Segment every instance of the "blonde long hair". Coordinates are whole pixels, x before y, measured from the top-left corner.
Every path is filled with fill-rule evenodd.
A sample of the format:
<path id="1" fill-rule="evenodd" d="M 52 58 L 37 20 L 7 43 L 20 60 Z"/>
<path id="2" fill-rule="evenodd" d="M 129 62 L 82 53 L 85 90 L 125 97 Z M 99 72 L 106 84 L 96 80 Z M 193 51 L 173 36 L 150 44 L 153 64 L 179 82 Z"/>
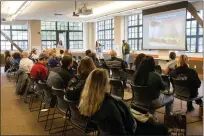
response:
<path id="1" fill-rule="evenodd" d="M 100 107 L 102 104 L 103 103 L 106 92 L 109 91 L 110 88 L 108 75 L 106 70 L 102 69 L 95 69 L 95 70 L 91 72 L 86 81 L 86 83 L 82 92 L 79 105 L 79 110 L 82 115 L 90 117 L 96 112 L 100 109 Z"/>
<path id="2" fill-rule="evenodd" d="M 177 66 L 182 66 L 187 65 L 188 61 L 188 57 L 186 55 L 182 54 L 183 55 L 180 55 Z"/>

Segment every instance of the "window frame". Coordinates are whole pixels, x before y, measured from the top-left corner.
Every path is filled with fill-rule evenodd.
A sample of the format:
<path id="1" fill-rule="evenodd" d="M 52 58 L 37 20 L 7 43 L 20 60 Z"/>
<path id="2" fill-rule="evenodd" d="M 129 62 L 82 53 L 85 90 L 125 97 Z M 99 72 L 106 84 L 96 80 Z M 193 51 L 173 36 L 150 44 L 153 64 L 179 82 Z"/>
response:
<path id="1" fill-rule="evenodd" d="M 62 28 L 61 30 L 61 26 L 59 24 L 63 23 L 59 21 L 40 21 L 43 22 L 54 22 L 55 24 L 55 28 L 54 30 L 42 29 L 42 25 L 41 28 L 41 33 L 44 32 L 55 32 L 56 34 L 55 39 L 46 39 L 44 40 L 43 38 L 42 43 L 45 42 L 52 42 L 56 45 L 51 45 L 50 44 L 51 48 L 55 48 L 57 47 L 57 43 L 59 42 L 58 34 L 62 32 L 66 32 L 66 44 L 67 42 L 66 48 L 74 50 L 83 49 L 84 49 L 83 40 L 83 23 L 81 22 L 65 22 L 63 21 L 65 27 L 67 27 L 67 28 L 63 30 Z M 77 39 L 71 40 L 70 37 L 70 33 L 72 33 L 72 32 L 76 33 L 78 32 L 82 33 L 82 35 L 81 39 Z M 70 23 L 81 23 L 81 28 L 82 26 L 81 30 L 71 30 L 70 27 Z M 83 44 L 80 44 L 81 45 L 80 47 L 82 48 L 75 48 L 70 48 L 70 43 L 72 42 L 79 42 L 77 43 L 81 42 Z M 42 48 L 44 49 L 48 47 L 48 45 L 46 45 L 42 44 Z M 42 39 L 42 34 L 41 37 Z M 78 45 L 78 47 L 79 47 L 79 44 Z M 58 27 L 60 26 L 60 28 Z M 45 26 L 46 28 L 46 25 Z"/>
<path id="2" fill-rule="evenodd" d="M 130 44 L 131 48 L 131 50 L 135 51 L 136 50 L 142 50 L 143 39 L 143 35 L 140 38 L 140 34 L 143 34 L 143 27 L 142 13 L 137 13 L 139 14 L 134 14 L 127 16 L 127 35 L 128 43 Z M 135 29 L 136 30 L 134 34 L 134 37 L 133 37 L 129 35 L 133 33 L 129 31 L 132 29 Z M 128 24 L 132 24 L 133 20 L 135 22 L 137 22 L 135 26 L 135 23 L 134 25 L 130 25 Z M 136 40 L 136 45 L 134 45 L 133 47 L 132 42 L 129 41 L 134 41 L 134 44 Z M 135 20 L 131 19 L 134 17 L 132 16 L 137 16 Z M 140 25 L 140 19 L 142 23 Z M 129 21 L 129 17 L 131 18 Z M 141 27 L 141 31 L 140 33 L 140 29 Z M 140 17 L 141 15 L 141 19 Z M 141 44 L 140 42 L 141 40 Z M 129 23 L 130 22 L 132 23 Z"/>
<path id="3" fill-rule="evenodd" d="M 9 26 L 9 28 L 2 28 L 3 25 L 5 25 L 7 24 L 1 24 L 1 30 L 4 31 L 8 31 L 9 33 L 10 34 L 6 36 L 10 37 L 11 40 L 15 43 L 23 50 L 28 50 L 29 48 L 28 43 L 28 26 L 25 24 L 16 25 L 16 24 L 11 25 L 6 25 Z M 15 36 L 19 37 L 18 32 L 25 32 L 27 33 L 26 36 L 27 34 L 27 38 L 25 39 L 23 38 L 23 34 L 21 35 L 22 37 L 21 39 L 14 39 L 14 36 Z M 4 41 L 5 43 L 8 42 L 11 44 L 10 50 L 13 51 L 17 50 L 9 41 L 5 39 L 1 39 L 1 43 L 2 41 L 1 45 Z M 17 29 L 12 27 L 14 26 L 22 26 L 22 28 L 23 29 Z M 19 42 L 26 43 L 24 46 L 18 45 Z M 18 33 L 16 34 L 18 35 L 13 35 L 13 33 L 15 31 Z M 5 48 L 7 51 L 6 46 L 8 45 L 5 45 Z M 24 30 L 23 28 L 24 26 L 25 28 Z"/>
<path id="4" fill-rule="evenodd" d="M 112 18 L 110 19 L 104 20 L 97 22 L 97 39 L 99 42 L 100 43 L 103 45 L 104 43 L 103 49 L 107 51 L 110 50 L 114 49 L 113 48 L 114 42 L 114 19 Z M 110 22 L 108 23 L 106 25 L 106 22 Z M 104 38 L 99 38 L 102 37 Z M 109 43 L 111 44 L 106 44 Z M 107 34 L 108 32 L 108 36 Z M 108 26 L 110 27 L 107 27 Z"/>

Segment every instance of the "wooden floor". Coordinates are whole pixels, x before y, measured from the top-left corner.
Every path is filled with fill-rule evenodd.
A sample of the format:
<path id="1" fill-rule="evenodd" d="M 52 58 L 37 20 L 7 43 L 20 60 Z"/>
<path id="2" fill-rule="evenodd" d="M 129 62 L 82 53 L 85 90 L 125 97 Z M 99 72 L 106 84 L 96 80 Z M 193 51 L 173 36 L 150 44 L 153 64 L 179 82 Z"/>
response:
<path id="1" fill-rule="evenodd" d="M 8 81 L 8 79 L 4 76 L 6 75 L 1 74 L 1 134 L 4 135 L 49 135 L 48 131 L 44 131 L 44 122 L 37 122 L 37 116 L 38 112 L 30 112 L 28 108 L 28 104 L 26 104 L 19 98 L 20 97 L 15 95 L 15 86 L 13 82 Z M 187 135 L 203 135 L 203 121 L 187 125 Z M 197 109 L 193 112 L 188 114 L 187 116 L 188 122 L 191 121 L 198 120 L 198 107 L 199 106 L 195 105 L 193 106 Z M 83 133 L 79 132 L 76 130 L 72 131 L 68 131 L 67 135 L 83 135 Z M 178 110 L 180 106 L 180 101 L 176 99 L 175 98 L 174 106 L 174 110 Z M 163 122 L 163 114 L 157 113 L 157 116 L 160 122 Z M 164 113 L 164 108 L 162 108 L 158 110 Z M 184 101 L 183 104 L 184 110 L 186 110 Z"/>

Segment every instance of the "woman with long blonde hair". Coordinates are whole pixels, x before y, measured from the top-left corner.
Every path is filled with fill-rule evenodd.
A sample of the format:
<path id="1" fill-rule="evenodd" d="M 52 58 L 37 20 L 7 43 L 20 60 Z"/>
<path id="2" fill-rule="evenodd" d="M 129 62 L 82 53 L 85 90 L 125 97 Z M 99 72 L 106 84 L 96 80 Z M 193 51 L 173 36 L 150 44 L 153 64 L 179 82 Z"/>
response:
<path id="1" fill-rule="evenodd" d="M 158 125 L 139 123 L 135 120 L 128 106 L 121 100 L 114 98 L 108 93 L 110 89 L 109 80 L 109 78 L 106 70 L 104 69 L 94 69 L 89 75 L 86 81 L 86 83 L 81 95 L 80 102 L 78 107 L 81 114 L 82 115 L 86 117 L 90 117 L 97 125 L 100 130 L 100 134 L 103 135 L 158 135 L 166 135 L 169 133 L 168 132 L 167 128 L 163 125 Z"/>
<path id="2" fill-rule="evenodd" d="M 188 86 L 190 90 L 190 98 L 194 98 L 197 97 L 198 93 L 198 89 L 201 85 L 201 82 L 196 71 L 193 69 L 189 68 L 188 63 L 189 61 L 187 56 L 183 54 L 181 55 L 180 56 L 178 61 L 177 68 L 169 74 L 171 75 L 169 76 L 174 77 L 181 76 L 185 76 L 187 77 L 188 85 L 190 86 Z M 190 112 L 194 110 L 194 108 L 192 104 L 192 100 L 191 102 L 187 102 L 187 111 Z M 200 98 L 199 100 L 196 100 L 196 103 L 202 107 L 203 107 L 203 102 Z"/>
<path id="3" fill-rule="evenodd" d="M 68 100 L 73 101 L 79 101 L 83 87 L 84 87 L 86 80 L 90 73 L 96 68 L 94 63 L 92 59 L 89 57 L 87 56 L 83 58 L 80 62 L 77 69 L 77 74 L 68 84 L 68 86 L 66 90 L 66 95 L 65 95 Z"/>

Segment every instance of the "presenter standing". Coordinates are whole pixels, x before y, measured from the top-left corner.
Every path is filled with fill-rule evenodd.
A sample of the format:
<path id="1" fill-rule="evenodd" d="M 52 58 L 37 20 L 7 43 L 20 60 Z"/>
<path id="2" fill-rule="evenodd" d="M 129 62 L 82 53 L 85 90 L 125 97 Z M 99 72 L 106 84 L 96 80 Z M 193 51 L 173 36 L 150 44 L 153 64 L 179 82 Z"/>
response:
<path id="1" fill-rule="evenodd" d="M 122 40 L 122 49 L 123 59 L 128 65 L 129 61 L 130 49 L 130 45 L 124 40 Z"/>
<path id="2" fill-rule="evenodd" d="M 102 49 L 102 45 L 97 41 L 96 42 L 96 50 L 97 58 L 102 59 L 103 57 Z"/>
<path id="3" fill-rule="evenodd" d="M 60 49 L 64 48 L 61 40 L 58 42 L 57 48 L 62 48 Z"/>

